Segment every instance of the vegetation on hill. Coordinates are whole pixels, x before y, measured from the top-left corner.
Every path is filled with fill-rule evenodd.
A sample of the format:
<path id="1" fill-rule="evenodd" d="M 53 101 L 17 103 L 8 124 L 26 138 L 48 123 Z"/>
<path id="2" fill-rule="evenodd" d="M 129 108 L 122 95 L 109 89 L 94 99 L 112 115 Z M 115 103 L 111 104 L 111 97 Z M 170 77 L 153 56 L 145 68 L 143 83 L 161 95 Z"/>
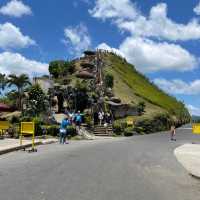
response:
<path id="1" fill-rule="evenodd" d="M 113 126 L 116 134 L 124 133 L 124 135 L 129 136 L 134 132 L 141 133 L 150 133 L 160 131 L 168 130 L 173 123 L 178 126 L 190 122 L 191 117 L 183 102 L 178 101 L 175 97 L 171 96 L 160 89 L 143 75 L 136 70 L 134 66 L 130 64 L 123 58 L 113 53 L 102 51 L 98 51 L 79 59 L 71 61 L 67 61 L 59 60 L 50 62 L 49 67 L 49 72 L 50 76 L 43 76 L 43 81 L 30 83 L 28 76 L 24 74 L 20 75 L 8 75 L 0 74 L 0 95 L 5 87 L 14 86 L 12 90 L 0 98 L 0 102 L 7 103 L 21 112 L 21 118 L 15 121 L 27 119 L 34 120 L 44 123 L 51 124 L 55 122 L 51 115 L 54 111 L 59 113 L 63 113 L 67 111 L 76 112 L 79 110 L 85 114 L 85 123 L 90 127 L 95 121 L 93 117 L 101 111 L 105 112 L 112 115 Z M 48 92 L 44 92 L 40 84 L 51 81 L 52 83 L 49 88 Z M 131 117 L 133 122 L 131 128 L 126 117 Z"/>
<path id="2" fill-rule="evenodd" d="M 176 118 L 176 120 L 186 121 L 190 121 L 190 115 L 184 104 L 176 99 L 176 98 L 167 94 L 156 86 L 156 85 L 151 82 L 143 75 L 137 71 L 134 66 L 130 64 L 124 59 L 112 53 L 105 53 L 104 56 L 105 65 L 104 72 L 109 73 L 113 75 L 115 79 L 115 90 L 119 98 L 125 99 L 127 101 L 135 103 L 135 99 L 138 97 L 146 102 L 147 102 L 147 106 L 154 106 L 154 110 L 161 113 L 165 112 Z"/>

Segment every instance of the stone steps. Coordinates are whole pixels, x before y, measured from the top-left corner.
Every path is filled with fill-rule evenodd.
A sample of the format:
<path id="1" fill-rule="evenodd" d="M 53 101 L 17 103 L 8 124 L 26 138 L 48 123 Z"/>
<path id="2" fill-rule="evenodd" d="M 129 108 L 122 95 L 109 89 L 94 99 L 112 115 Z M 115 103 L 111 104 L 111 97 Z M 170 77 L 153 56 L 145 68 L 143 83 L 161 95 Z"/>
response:
<path id="1" fill-rule="evenodd" d="M 113 134 L 113 129 L 112 125 L 108 125 L 107 127 L 104 127 L 104 125 L 98 125 L 94 126 L 94 135 L 99 136 L 112 136 Z"/>

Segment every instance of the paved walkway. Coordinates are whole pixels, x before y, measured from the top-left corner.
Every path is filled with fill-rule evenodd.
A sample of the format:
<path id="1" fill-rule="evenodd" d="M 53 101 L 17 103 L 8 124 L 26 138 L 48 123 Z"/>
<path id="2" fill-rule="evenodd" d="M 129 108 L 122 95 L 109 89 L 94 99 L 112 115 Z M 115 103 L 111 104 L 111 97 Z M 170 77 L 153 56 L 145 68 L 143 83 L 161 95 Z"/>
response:
<path id="1" fill-rule="evenodd" d="M 0 140 L 0 155 L 6 153 L 21 149 L 25 147 L 31 147 L 32 143 L 32 140 L 30 139 L 23 140 L 23 143 L 21 148 L 20 145 L 19 139 L 2 139 L 4 140 Z M 57 142 L 58 140 L 54 138 L 49 138 L 51 139 L 36 139 L 35 142 L 36 145 L 43 144 L 47 144 Z"/>
<path id="2" fill-rule="evenodd" d="M 177 159 L 189 173 L 195 176 L 200 178 L 200 144 L 186 144 L 181 146 L 177 148 L 176 148 L 174 152 Z"/>

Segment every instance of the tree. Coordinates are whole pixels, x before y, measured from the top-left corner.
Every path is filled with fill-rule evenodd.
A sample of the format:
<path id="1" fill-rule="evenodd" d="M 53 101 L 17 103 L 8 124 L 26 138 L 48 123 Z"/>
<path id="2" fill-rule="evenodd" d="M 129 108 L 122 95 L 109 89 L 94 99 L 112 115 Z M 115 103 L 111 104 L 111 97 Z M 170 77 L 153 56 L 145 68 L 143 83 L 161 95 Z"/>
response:
<path id="1" fill-rule="evenodd" d="M 5 89 L 7 82 L 6 75 L 5 74 L 1 74 L 0 72 L 0 95 L 1 95 L 3 90 Z"/>
<path id="2" fill-rule="evenodd" d="M 141 115 L 145 112 L 145 108 L 146 106 L 145 102 L 139 102 L 137 106 L 137 110 L 139 115 Z"/>
<path id="3" fill-rule="evenodd" d="M 49 72 L 54 78 L 58 78 L 61 72 L 61 65 L 63 65 L 64 61 L 52 61 L 51 63 L 50 61 L 49 68 Z"/>
<path id="4" fill-rule="evenodd" d="M 75 88 L 73 92 L 73 105 L 74 109 L 78 111 L 79 109 L 82 112 L 86 107 L 87 109 L 88 103 L 88 101 L 89 97 L 87 91 L 88 93 L 87 86 L 87 85 L 85 81 L 84 80 L 80 82 L 78 79 L 76 82 Z"/>
<path id="5" fill-rule="evenodd" d="M 55 78 L 59 78 L 60 76 L 64 77 L 62 76 L 67 76 L 70 72 L 70 74 L 74 72 L 74 64 L 73 66 L 72 62 L 65 61 L 61 60 L 56 60 L 58 61 L 54 61 L 50 62 L 49 67 L 49 73 Z"/>
<path id="6" fill-rule="evenodd" d="M 27 103 L 28 109 L 27 109 L 29 113 L 32 117 L 37 117 L 41 114 L 46 112 L 47 111 L 49 106 L 48 103 L 48 99 L 47 97 L 41 88 L 38 84 L 31 86 L 28 92 L 28 96 Z"/>
<path id="7" fill-rule="evenodd" d="M 12 75 L 9 75 L 8 79 L 7 83 L 8 81 L 8 86 L 10 87 L 14 85 L 15 87 L 16 85 L 18 96 L 19 105 L 17 105 L 18 109 L 21 110 L 22 108 L 22 98 L 24 93 L 24 89 L 29 85 L 31 85 L 29 78 L 26 74 L 22 74 L 18 76 L 14 74 L 10 74 Z"/>
<path id="8" fill-rule="evenodd" d="M 114 78 L 112 74 L 106 74 L 105 77 L 105 83 L 106 87 L 113 88 L 114 84 Z"/>

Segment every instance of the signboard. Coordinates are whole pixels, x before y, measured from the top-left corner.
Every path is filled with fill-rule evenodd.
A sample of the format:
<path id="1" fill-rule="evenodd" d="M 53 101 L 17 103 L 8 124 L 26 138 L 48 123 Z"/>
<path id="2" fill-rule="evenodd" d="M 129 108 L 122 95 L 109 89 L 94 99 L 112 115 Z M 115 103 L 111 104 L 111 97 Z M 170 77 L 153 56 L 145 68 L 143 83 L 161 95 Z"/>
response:
<path id="1" fill-rule="evenodd" d="M 134 118 L 132 117 L 127 117 L 126 122 L 128 127 L 129 126 L 133 126 L 134 124 Z"/>
<path id="2" fill-rule="evenodd" d="M 24 135 L 31 135 L 32 137 L 32 151 L 38 151 L 34 148 L 35 146 L 35 123 L 33 122 L 21 122 L 21 127 L 20 142 L 21 147 L 22 145 L 22 139 Z"/>
<path id="3" fill-rule="evenodd" d="M 0 121 L 0 135 L 3 135 L 3 131 L 5 131 L 5 130 L 9 129 L 10 125 L 11 124 L 7 121 Z"/>
<path id="4" fill-rule="evenodd" d="M 193 124 L 192 129 L 193 133 L 196 134 L 200 134 L 200 124 Z"/>
<path id="5" fill-rule="evenodd" d="M 22 122 L 21 125 L 21 134 L 26 135 L 30 135 L 28 134 L 34 135 L 35 131 L 35 126 L 34 122 Z"/>

